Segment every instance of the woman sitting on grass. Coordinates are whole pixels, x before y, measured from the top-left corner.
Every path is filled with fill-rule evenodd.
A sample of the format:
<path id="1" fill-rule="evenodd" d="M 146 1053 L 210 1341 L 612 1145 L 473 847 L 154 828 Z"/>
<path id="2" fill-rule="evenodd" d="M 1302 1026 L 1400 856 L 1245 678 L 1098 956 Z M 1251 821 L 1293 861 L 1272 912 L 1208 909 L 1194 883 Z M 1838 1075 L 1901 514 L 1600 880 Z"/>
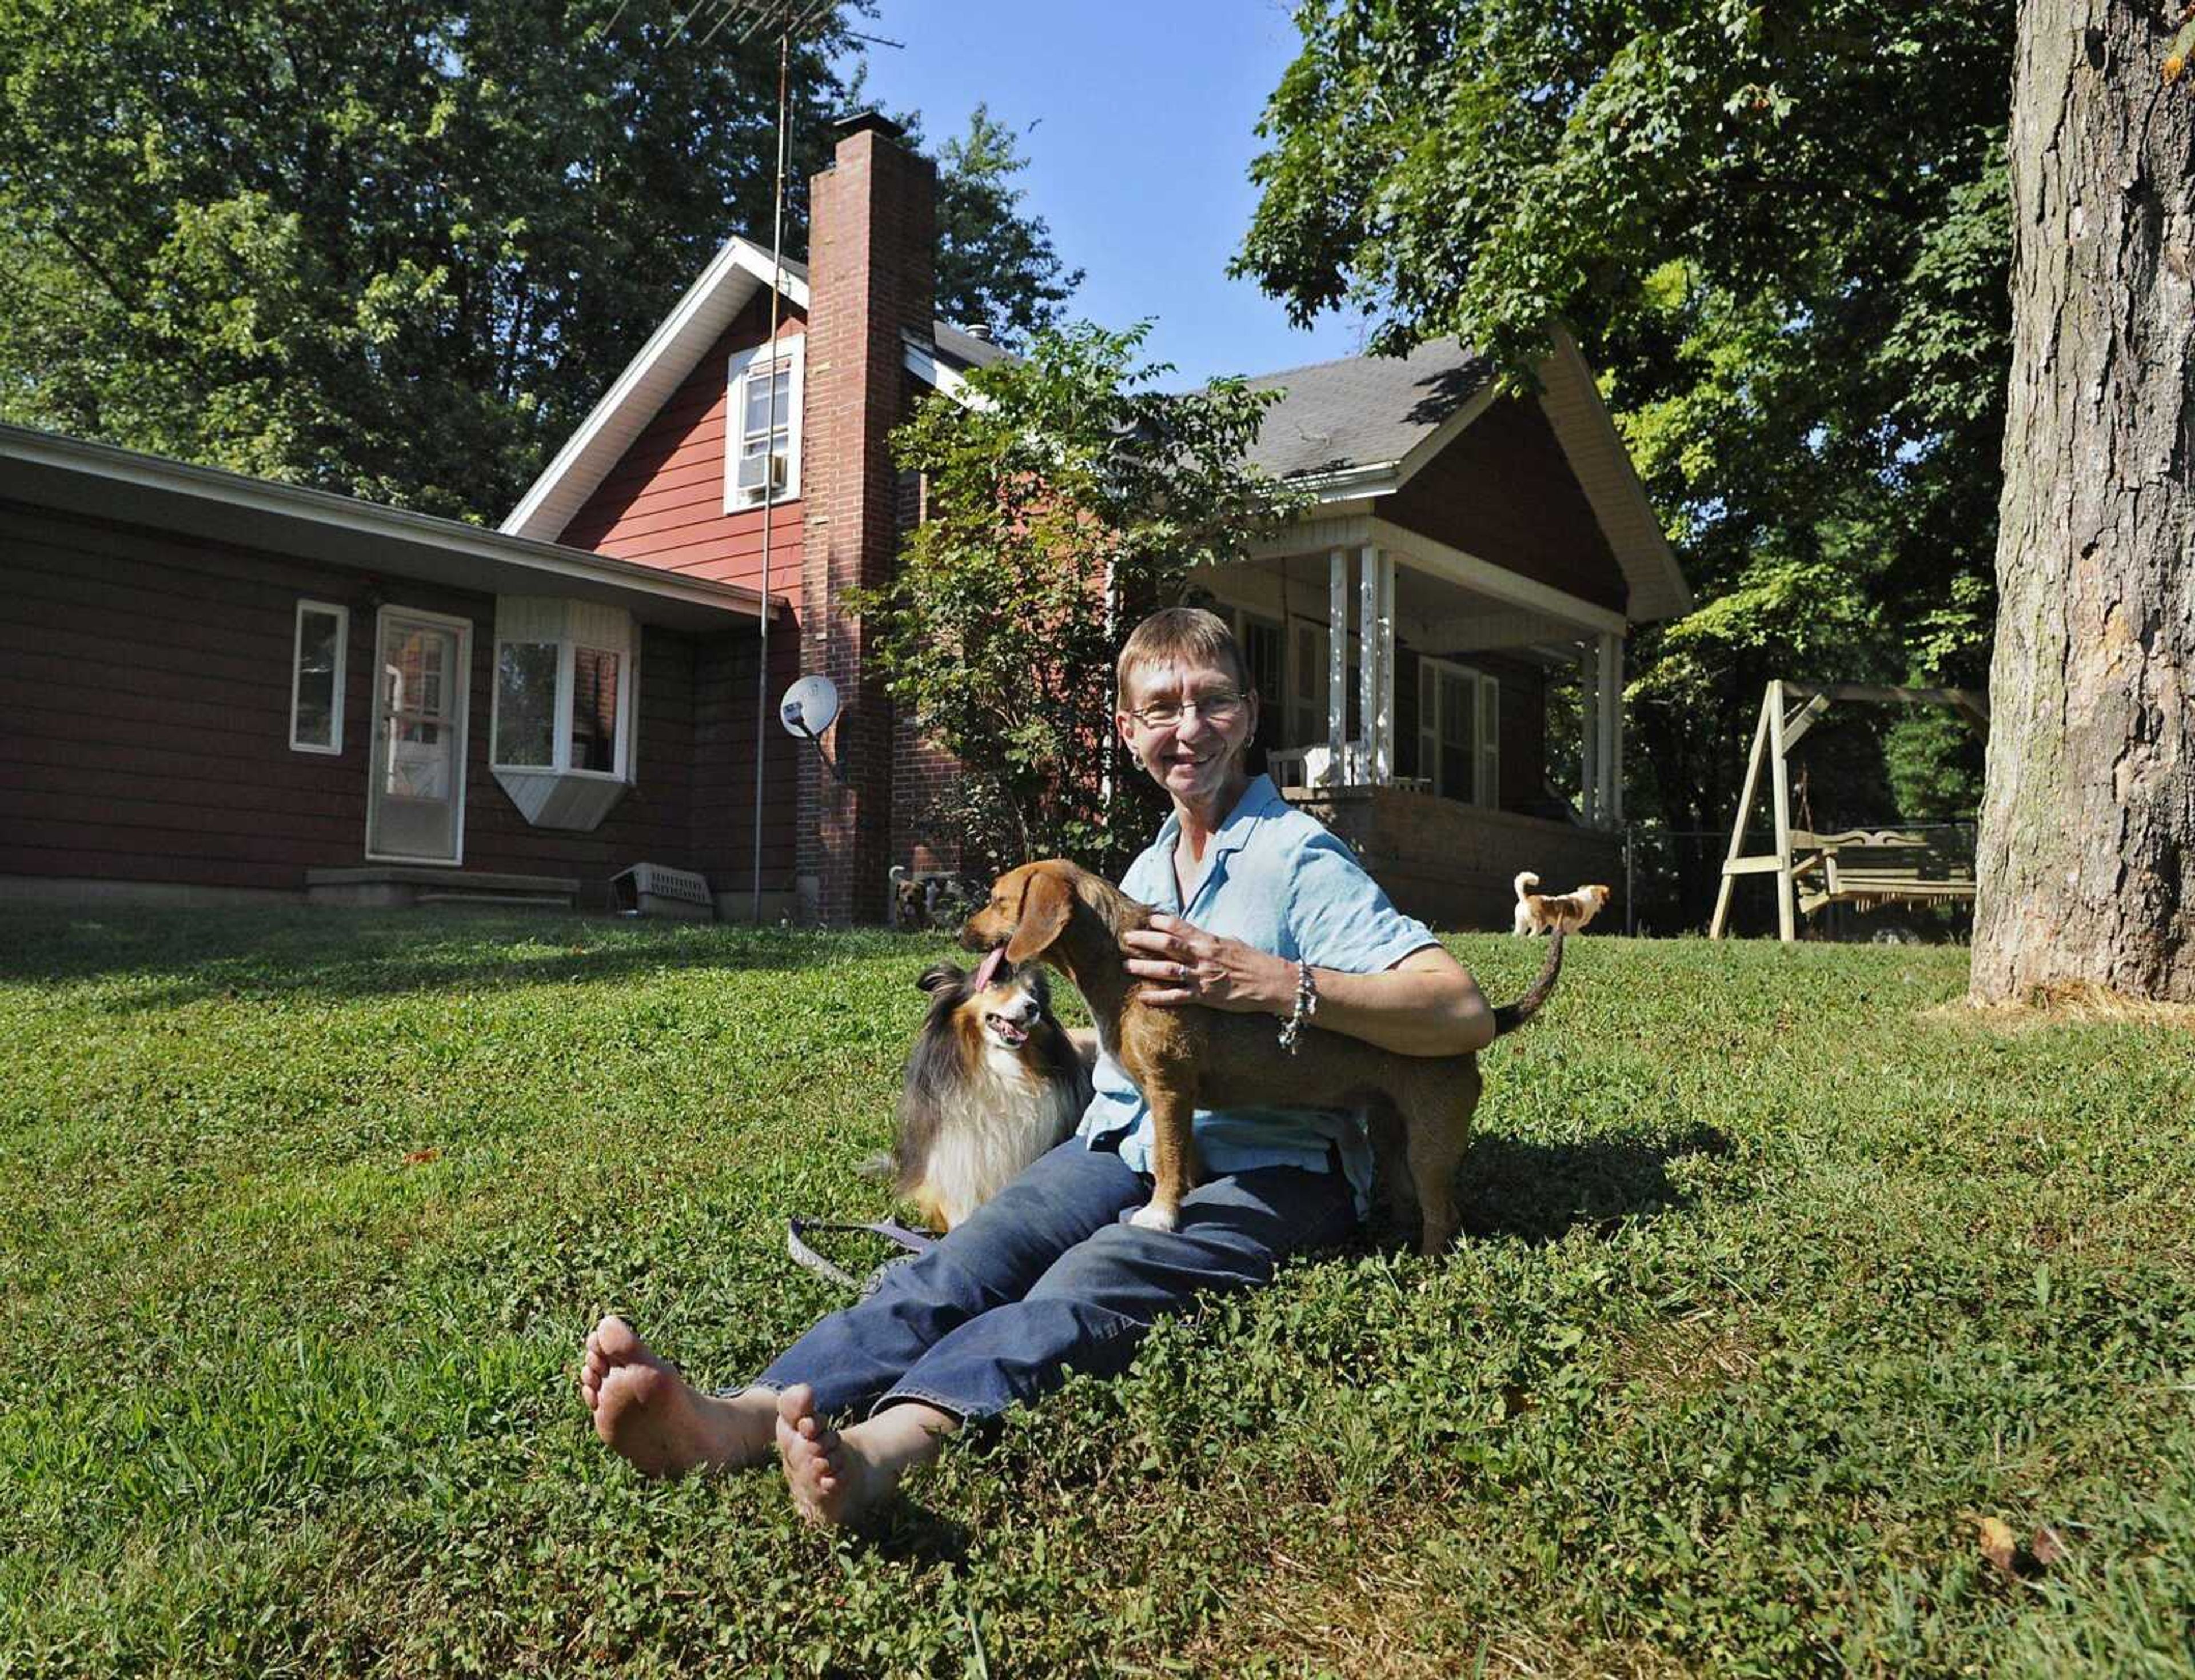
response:
<path id="1" fill-rule="evenodd" d="M 1069 1370 L 1117 1373 L 1158 1315 L 1185 1309 L 1199 1293 L 1268 1283 L 1283 1256 L 1341 1241 L 1364 1214 L 1372 1171 L 1368 1142 L 1355 1116 L 1323 1110 L 1232 1110 L 1197 1115 L 1195 1133 L 1207 1179 L 1187 1198 L 1178 1232 L 1146 1231 L 1126 1222 L 1150 1195 L 1151 1116 L 1109 1056 L 1100 1056 L 1093 1099 L 1076 1136 L 1052 1150 L 919 1259 L 891 1269 L 871 1297 L 825 1318 L 747 1387 L 715 1395 L 691 1386 L 618 1317 L 605 1317 L 588 1338 L 579 1384 L 601 1439 L 647 1475 L 758 1466 L 775 1450 L 799 1510 L 819 1523 L 846 1523 L 879 1504 L 910 1470 L 936 1458 L 943 1436 L 1055 1388 Z M 1406 1054 L 1447 1056 L 1483 1049 L 1493 1038 L 1493 1018 L 1475 982 L 1420 923 L 1397 912 L 1341 843 L 1245 768 L 1259 711 L 1240 648 L 1221 620 L 1204 611 L 1171 608 L 1138 625 L 1120 654 L 1118 730 L 1131 752 L 1171 798 L 1174 812 L 1121 880 L 1122 890 L 1165 912 L 1124 938 L 1129 971 L 1153 983 L 1148 1002 L 1290 1016 L 1296 1008 L 1299 960 L 1315 964 L 1318 1026 Z"/>

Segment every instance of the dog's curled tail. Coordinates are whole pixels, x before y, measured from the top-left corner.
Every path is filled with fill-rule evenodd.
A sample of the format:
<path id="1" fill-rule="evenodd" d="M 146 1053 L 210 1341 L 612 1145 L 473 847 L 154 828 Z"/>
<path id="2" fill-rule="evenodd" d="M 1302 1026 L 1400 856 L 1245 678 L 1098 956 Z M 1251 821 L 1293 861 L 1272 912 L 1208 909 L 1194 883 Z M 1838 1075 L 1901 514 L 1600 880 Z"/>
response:
<path id="1" fill-rule="evenodd" d="M 1561 965 L 1565 934 L 1558 928 L 1553 931 L 1550 950 L 1541 973 L 1525 993 L 1512 1004 L 1497 1007 L 1494 1011 L 1495 1035 L 1497 1038 L 1528 1023 L 1552 994 Z"/>
<path id="2" fill-rule="evenodd" d="M 1519 873 L 1515 877 L 1512 883 L 1517 898 L 1521 903 L 1528 889 L 1536 888 L 1540 883 L 1541 879 L 1535 872 L 1527 871 Z"/>

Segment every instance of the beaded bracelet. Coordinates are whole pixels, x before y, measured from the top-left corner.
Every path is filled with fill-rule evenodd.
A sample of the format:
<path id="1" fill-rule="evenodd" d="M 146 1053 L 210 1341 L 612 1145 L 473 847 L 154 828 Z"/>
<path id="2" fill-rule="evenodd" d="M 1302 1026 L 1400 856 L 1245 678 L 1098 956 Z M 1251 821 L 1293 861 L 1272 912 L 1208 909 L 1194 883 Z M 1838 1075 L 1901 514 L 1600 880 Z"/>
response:
<path id="1" fill-rule="evenodd" d="M 1298 1053 L 1299 1035 L 1303 1027 L 1316 1013 L 1318 999 L 1312 968 L 1307 961 L 1299 961 L 1298 981 L 1293 1014 L 1281 1028 L 1278 1037 L 1279 1045 L 1292 1055 Z"/>

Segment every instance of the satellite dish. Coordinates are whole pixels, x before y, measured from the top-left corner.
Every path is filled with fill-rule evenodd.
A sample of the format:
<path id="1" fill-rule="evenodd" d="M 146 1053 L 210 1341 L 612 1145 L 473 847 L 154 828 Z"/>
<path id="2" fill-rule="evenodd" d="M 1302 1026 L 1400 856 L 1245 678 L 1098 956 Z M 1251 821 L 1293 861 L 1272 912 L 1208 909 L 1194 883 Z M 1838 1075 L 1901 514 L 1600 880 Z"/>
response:
<path id="1" fill-rule="evenodd" d="M 836 686 L 827 676 L 812 673 L 796 681 L 786 691 L 780 704 L 780 718 L 788 733 L 815 740 L 829 728 L 839 713 L 839 699 Z"/>

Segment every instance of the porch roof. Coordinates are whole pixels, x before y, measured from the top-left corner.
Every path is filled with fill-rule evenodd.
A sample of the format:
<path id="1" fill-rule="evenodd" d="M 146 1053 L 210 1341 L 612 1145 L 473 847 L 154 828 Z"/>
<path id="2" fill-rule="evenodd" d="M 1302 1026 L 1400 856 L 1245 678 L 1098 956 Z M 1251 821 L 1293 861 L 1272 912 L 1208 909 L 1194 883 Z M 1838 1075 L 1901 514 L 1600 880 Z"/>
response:
<path id="1" fill-rule="evenodd" d="M 1286 394 L 1269 410 L 1249 458 L 1267 472 L 1313 490 L 1321 505 L 1263 553 L 1278 552 L 1335 515 L 1375 511 L 1379 498 L 1397 492 L 1493 406 L 1496 391 L 1491 362 L 1455 338 L 1421 343 L 1403 357 L 1359 357 L 1257 377 L 1247 382 L 1253 389 L 1283 389 Z M 1694 600 L 1581 350 L 1566 329 L 1553 327 L 1550 353 L 1535 370 L 1541 385 L 1536 401 L 1622 574 L 1628 597 L 1624 619 L 1644 624 L 1690 613 Z M 1461 557 L 1500 571 L 1500 555 Z"/>
<path id="2" fill-rule="evenodd" d="M 1493 373 L 1489 362 L 1454 337 L 1420 343 L 1403 357 L 1359 356 L 1257 376 L 1245 382 L 1253 390 L 1281 389 L 1285 394 L 1266 413 L 1259 438 L 1248 452 L 1248 460 L 1274 476 L 1286 478 L 1397 466 L 1487 384 Z"/>

